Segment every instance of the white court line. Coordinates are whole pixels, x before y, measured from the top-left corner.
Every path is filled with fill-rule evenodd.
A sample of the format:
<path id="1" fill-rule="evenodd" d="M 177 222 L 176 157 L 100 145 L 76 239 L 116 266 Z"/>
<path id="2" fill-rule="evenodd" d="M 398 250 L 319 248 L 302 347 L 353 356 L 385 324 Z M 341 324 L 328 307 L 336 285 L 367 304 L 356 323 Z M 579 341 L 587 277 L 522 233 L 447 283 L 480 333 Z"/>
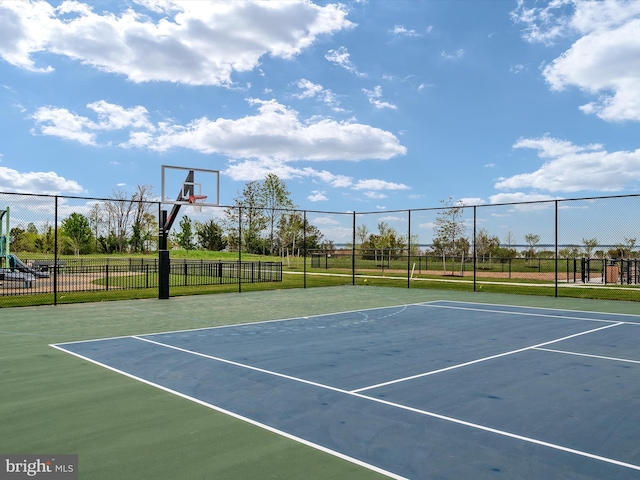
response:
<path id="1" fill-rule="evenodd" d="M 191 354 L 204 357 L 216 361 L 223 361 L 241 367 L 255 370 L 326 389 L 411 412 L 514 439 L 568 453 L 639 471 L 640 466 L 583 451 L 489 427 L 392 402 L 354 392 L 342 391 L 336 388 L 308 381 L 235 362 L 219 359 L 158 342 L 137 338 L 138 339 Z M 396 479 L 405 479 L 399 476 L 327 448 L 316 444 L 248 418 L 190 396 L 181 393 L 120 370 L 79 354 L 68 351 L 56 345 L 51 346 L 116 372 L 205 406 L 248 422 L 325 452 Z M 598 329 L 609 328 L 616 325 L 609 325 Z"/>
<path id="2" fill-rule="evenodd" d="M 350 391 L 353 393 L 357 393 L 377 388 L 420 378 L 452 370 L 483 362 L 537 348 L 547 345 L 563 341 L 572 338 L 588 334 L 613 327 L 626 324 L 623 321 L 617 323 L 608 325 L 587 331 L 574 334 L 557 339 L 526 347 L 490 356 L 459 364 L 436 370 L 414 375 L 385 382 L 378 384 L 357 389 Z"/>
<path id="3" fill-rule="evenodd" d="M 394 309 L 400 309 L 403 311 L 412 306 L 423 306 L 432 302 L 419 302 L 411 304 L 400 304 L 388 306 L 373 307 L 365 309 L 359 309 L 311 315 L 259 321 L 203 327 L 198 327 L 189 329 L 175 330 L 147 333 L 140 333 L 136 335 L 124 335 L 120 336 L 99 338 L 58 343 L 55 345 L 69 345 L 78 343 L 93 342 L 97 342 L 105 340 L 110 340 L 128 338 L 139 336 L 150 336 L 194 332 L 239 327 L 258 325 L 283 322 L 289 322 L 299 320 L 305 320 L 335 315 L 349 314 L 365 312 L 370 312 L 375 310 Z M 437 302 L 438 300 L 432 301 Z"/>
<path id="4" fill-rule="evenodd" d="M 203 401 L 195 397 L 190 396 L 126 372 L 77 353 L 70 351 L 56 345 L 49 345 L 52 347 L 112 371 L 188 400 L 259 427 L 287 438 L 329 454 L 352 463 L 397 480 L 409 480 L 409 479 L 367 463 L 339 452 L 309 441 L 252 419 Z"/>
<path id="5" fill-rule="evenodd" d="M 136 336 L 131 337 L 131 338 L 182 352 L 212 360 L 248 369 L 291 380 L 334 391 L 341 393 L 349 393 L 348 391 L 341 389 L 291 376 L 241 363 L 222 358 L 209 355 L 157 341 Z"/>
<path id="6" fill-rule="evenodd" d="M 620 316 L 637 317 L 640 322 L 640 315 L 636 314 L 626 313 L 602 312 L 585 310 L 577 310 L 561 308 L 541 307 L 502 304 L 484 303 L 453 300 L 434 300 L 436 301 L 424 302 L 421 303 L 439 303 L 437 302 L 454 303 L 472 305 L 478 305 L 500 307 L 518 308 L 536 310 L 547 310 L 557 312 L 557 311 L 564 312 L 572 312 L 576 313 L 589 314 L 589 313 L 613 316 Z"/>
<path id="7" fill-rule="evenodd" d="M 577 317 L 560 315 L 556 315 L 537 313 L 523 312 L 499 310 L 486 309 L 466 307 L 461 307 L 445 305 L 425 304 L 417 304 L 417 306 L 421 306 L 428 307 L 470 311 L 477 312 L 500 313 L 500 314 L 513 315 L 539 317 L 565 319 L 587 321 L 605 323 L 623 323 L 636 324 L 632 322 L 621 322 L 614 320 L 597 319 L 585 317 Z"/>
<path id="8" fill-rule="evenodd" d="M 533 348 L 536 350 L 558 353 L 577 356 L 588 357 L 607 360 L 623 362 L 628 363 L 640 364 L 640 361 L 611 357 L 575 352 L 543 348 Z"/>

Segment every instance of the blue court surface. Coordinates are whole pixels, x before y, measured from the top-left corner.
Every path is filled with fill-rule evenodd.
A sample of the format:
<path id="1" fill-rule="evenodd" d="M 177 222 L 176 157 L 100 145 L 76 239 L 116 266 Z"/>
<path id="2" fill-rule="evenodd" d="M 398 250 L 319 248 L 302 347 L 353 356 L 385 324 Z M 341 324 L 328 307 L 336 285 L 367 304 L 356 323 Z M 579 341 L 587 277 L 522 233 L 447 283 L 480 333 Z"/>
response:
<path id="1" fill-rule="evenodd" d="M 640 316 L 439 301 L 257 323 L 60 344 L 54 347 L 156 387 L 236 417 L 395 478 L 426 479 L 640 479 Z"/>

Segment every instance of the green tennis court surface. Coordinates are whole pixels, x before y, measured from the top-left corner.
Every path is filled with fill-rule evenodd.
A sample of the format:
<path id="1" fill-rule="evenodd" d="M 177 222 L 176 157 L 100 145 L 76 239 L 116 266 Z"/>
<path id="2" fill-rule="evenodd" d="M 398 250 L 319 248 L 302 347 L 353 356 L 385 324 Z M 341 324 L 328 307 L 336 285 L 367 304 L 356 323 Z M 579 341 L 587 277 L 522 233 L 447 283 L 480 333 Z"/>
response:
<path id="1" fill-rule="evenodd" d="M 0 452 L 5 453 L 79 453 L 81 478 L 509 478 L 636 478 L 640 473 L 640 451 L 637 434 L 640 381 L 638 343 L 640 332 L 632 304 L 542 299 L 357 287 L 336 288 L 92 304 L 2 311 L 3 383 L 1 410 Z M 480 298 L 488 304 L 469 303 Z"/>

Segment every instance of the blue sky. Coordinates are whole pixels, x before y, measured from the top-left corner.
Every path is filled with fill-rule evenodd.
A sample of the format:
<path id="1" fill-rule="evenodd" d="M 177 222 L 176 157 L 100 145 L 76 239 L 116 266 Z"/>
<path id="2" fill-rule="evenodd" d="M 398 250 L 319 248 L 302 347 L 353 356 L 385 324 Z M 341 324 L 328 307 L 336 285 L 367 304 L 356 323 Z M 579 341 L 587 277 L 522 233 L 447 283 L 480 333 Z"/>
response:
<path id="1" fill-rule="evenodd" d="M 473 205 L 639 192 L 640 178 L 640 2 L 633 0 L 421 0 L 301 1 L 159 1 L 8 1 L 0 4 L 0 191 L 107 197 L 116 189 L 133 192 L 137 185 L 150 185 L 159 196 L 161 164 L 221 170 L 220 202 L 229 205 L 246 183 L 273 172 L 286 182 L 297 207 L 338 212 L 431 208 L 449 197 Z"/>

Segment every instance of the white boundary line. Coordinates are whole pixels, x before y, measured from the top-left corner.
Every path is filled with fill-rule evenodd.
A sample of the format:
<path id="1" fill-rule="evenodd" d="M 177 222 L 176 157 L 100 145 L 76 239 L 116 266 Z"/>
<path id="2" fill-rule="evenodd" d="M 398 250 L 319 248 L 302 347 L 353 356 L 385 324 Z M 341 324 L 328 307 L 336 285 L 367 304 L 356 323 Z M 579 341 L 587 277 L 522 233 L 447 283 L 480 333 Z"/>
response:
<path id="1" fill-rule="evenodd" d="M 410 480 L 406 478 L 367 463 L 339 452 L 296 436 L 262 423 L 212 404 L 208 403 L 196 398 L 139 377 L 77 353 L 69 351 L 57 345 L 50 345 L 54 348 L 105 368 L 112 371 L 154 387 L 177 396 L 246 422 L 300 443 L 326 453 L 397 480 Z"/>
<path id="2" fill-rule="evenodd" d="M 346 394 L 350 393 L 349 391 L 307 380 L 272 371 L 222 358 L 213 356 L 190 350 L 164 343 L 136 336 L 130 338 L 133 338 L 140 341 L 146 342 L 185 353 L 224 363 L 255 371 L 263 373 L 314 386 Z"/>
<path id="3" fill-rule="evenodd" d="M 300 320 L 305 320 L 324 317 L 332 315 L 336 315 L 365 312 L 376 310 L 400 308 L 404 311 L 407 307 L 416 306 L 423 306 L 440 300 L 425 302 L 420 302 L 409 304 L 399 304 L 395 305 L 343 311 L 328 313 L 305 316 L 292 317 L 279 319 L 265 320 L 213 326 L 205 327 L 207 326 L 188 329 L 146 333 L 141 333 L 133 335 L 124 335 L 120 336 L 99 338 L 59 343 L 54 345 L 69 345 L 77 343 L 96 342 L 101 341 L 135 337 L 138 336 L 150 336 L 211 330 L 257 325 L 272 323 L 285 322 Z"/>
<path id="4" fill-rule="evenodd" d="M 235 362 L 224 360 L 165 344 L 140 338 L 136 339 L 195 355 L 266 373 L 312 385 L 381 404 L 483 431 L 534 444 L 615 465 L 635 470 L 640 472 L 640 466 L 567 447 L 470 422 L 372 397 L 355 392 L 350 392 L 266 370 Z M 149 381 L 73 352 L 68 351 L 56 345 L 52 345 L 53 347 L 113 371 L 189 400 L 263 428 L 335 456 L 349 461 L 395 479 L 403 479 L 405 478 L 319 445 L 313 443 L 230 411 Z M 609 325 L 591 331 L 609 328 L 618 325 Z"/>
<path id="5" fill-rule="evenodd" d="M 559 308 L 545 307 L 525 306 L 519 305 L 499 304 L 476 302 L 471 302 L 455 300 L 438 300 L 427 302 L 420 302 L 415 305 L 430 303 L 428 304 L 441 302 L 454 303 L 473 305 L 484 305 L 498 307 L 506 307 L 526 309 L 560 311 L 589 314 L 588 313 L 607 315 L 611 315 L 635 317 L 640 321 L 640 314 L 615 313 L 613 312 L 601 312 L 585 310 L 578 310 Z"/>
<path id="6" fill-rule="evenodd" d="M 538 317 L 555 318 L 569 320 L 576 320 L 606 323 L 623 323 L 631 325 L 638 325 L 632 322 L 621 322 L 614 320 L 610 320 L 582 317 L 575 317 L 569 316 L 538 313 L 523 312 L 503 310 L 499 310 L 465 307 L 461 307 L 449 305 L 420 304 L 416 306 L 427 307 L 469 311 L 478 312 L 496 313 L 508 315 L 514 315 Z M 522 307 L 514 307 L 518 309 Z"/>
<path id="7" fill-rule="evenodd" d="M 640 364 L 640 361 L 635 360 L 612 357 L 581 353 L 561 350 L 544 348 L 534 347 L 535 350 L 550 352 L 583 357 L 587 357 L 599 359 L 615 361 L 629 363 Z"/>
<path id="8" fill-rule="evenodd" d="M 526 351 L 538 348 L 547 345 L 563 341 L 572 338 L 588 334 L 613 327 L 626 324 L 622 322 L 617 323 L 574 334 L 557 339 L 526 347 L 482 358 L 452 366 L 407 377 L 401 378 L 350 391 L 353 393 L 357 393 L 377 388 L 420 378 L 467 366 Z"/>

